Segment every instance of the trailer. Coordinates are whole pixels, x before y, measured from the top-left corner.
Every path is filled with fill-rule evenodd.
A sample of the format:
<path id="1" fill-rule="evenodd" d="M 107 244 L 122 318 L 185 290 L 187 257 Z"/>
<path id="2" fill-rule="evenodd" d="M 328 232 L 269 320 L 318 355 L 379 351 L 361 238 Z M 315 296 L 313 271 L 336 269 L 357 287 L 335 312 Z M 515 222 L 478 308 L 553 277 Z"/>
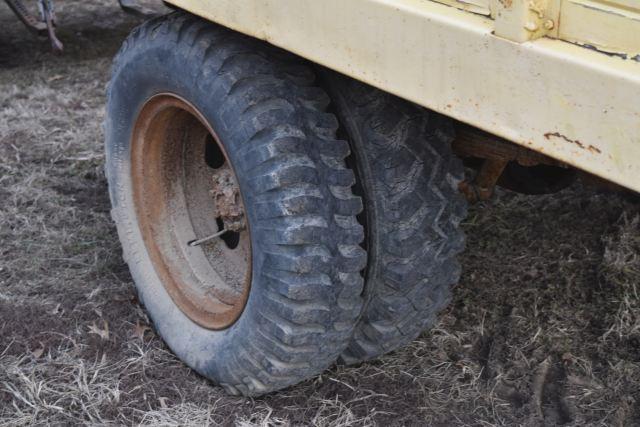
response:
<path id="1" fill-rule="evenodd" d="M 460 223 L 465 218 L 467 202 L 489 199 L 496 184 L 533 194 L 559 190 L 581 174 L 637 193 L 640 189 L 640 5 L 635 0 L 260 0 L 168 0 L 176 12 L 151 19 L 133 31 L 115 58 L 108 93 L 106 132 L 106 167 L 114 219 L 139 295 L 160 335 L 184 362 L 233 394 L 256 395 L 278 390 L 318 374 L 335 362 L 361 363 L 401 347 L 430 327 L 450 297 L 461 270 L 457 257 L 465 245 Z M 476 172 L 465 178 L 465 165 Z"/>

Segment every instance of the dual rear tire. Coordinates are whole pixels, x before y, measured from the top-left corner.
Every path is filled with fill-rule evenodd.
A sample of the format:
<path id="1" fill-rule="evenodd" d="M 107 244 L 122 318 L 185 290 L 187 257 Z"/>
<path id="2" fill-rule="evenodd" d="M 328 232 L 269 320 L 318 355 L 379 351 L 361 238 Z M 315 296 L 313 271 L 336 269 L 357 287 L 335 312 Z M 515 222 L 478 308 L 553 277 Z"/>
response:
<path id="1" fill-rule="evenodd" d="M 183 361 L 233 394 L 256 395 L 281 389 L 322 372 L 339 358 L 349 363 L 369 359 L 407 343 L 429 324 L 449 295 L 449 286 L 457 281 L 458 267 L 454 260 L 463 242 L 457 226 L 464 207 L 454 191 L 459 177 L 458 164 L 448 149 L 449 132 L 441 120 L 406 102 L 375 91 L 374 101 L 353 116 L 350 97 L 332 104 L 312 68 L 300 58 L 181 12 L 149 21 L 132 32 L 116 58 L 109 87 L 106 126 L 107 174 L 114 217 L 127 261 L 140 296 L 159 334 Z M 393 115 L 379 127 L 389 105 L 403 109 L 403 137 L 394 139 Z M 392 161 L 396 168 L 376 178 L 376 162 Z M 380 199 L 401 188 L 401 196 L 382 203 Z M 341 117 L 354 117 L 349 124 L 328 111 L 333 106 Z M 413 174 L 405 184 L 395 181 L 407 172 Z M 372 147 L 366 129 L 378 134 Z M 324 79 L 324 86 L 333 92 L 332 78 Z M 413 268 L 414 263 L 426 263 L 429 267 Z"/>
<path id="2" fill-rule="evenodd" d="M 463 165 L 452 152 L 453 130 L 450 120 L 392 95 L 332 72 L 324 72 L 325 81 L 345 133 L 353 149 L 353 161 L 365 204 L 368 260 L 365 272 L 365 305 L 362 316 L 355 328 L 352 340 L 340 357 L 343 362 L 351 364 L 375 358 L 406 345 L 435 323 L 437 314 L 450 302 L 452 288 L 458 281 L 461 269 L 456 256 L 464 249 L 464 237 L 459 224 L 466 215 L 466 203 L 457 188 L 464 177 Z"/>

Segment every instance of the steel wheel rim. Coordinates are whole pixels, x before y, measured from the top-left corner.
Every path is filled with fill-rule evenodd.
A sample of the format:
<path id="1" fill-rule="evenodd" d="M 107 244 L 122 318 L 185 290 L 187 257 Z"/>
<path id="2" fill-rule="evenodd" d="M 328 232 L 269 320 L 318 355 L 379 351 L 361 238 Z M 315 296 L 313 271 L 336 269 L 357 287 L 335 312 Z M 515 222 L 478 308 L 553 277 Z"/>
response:
<path id="1" fill-rule="evenodd" d="M 176 95 L 164 93 L 153 97 L 144 104 L 137 118 L 131 142 L 131 170 L 134 205 L 144 243 L 154 268 L 164 287 L 178 308 L 193 321 L 203 327 L 216 330 L 228 328 L 239 318 L 246 304 L 250 289 L 252 252 L 249 226 L 235 172 L 224 147 L 213 128 L 193 105 Z M 235 229 L 194 247 L 188 244 L 219 232 L 222 228 Z"/>

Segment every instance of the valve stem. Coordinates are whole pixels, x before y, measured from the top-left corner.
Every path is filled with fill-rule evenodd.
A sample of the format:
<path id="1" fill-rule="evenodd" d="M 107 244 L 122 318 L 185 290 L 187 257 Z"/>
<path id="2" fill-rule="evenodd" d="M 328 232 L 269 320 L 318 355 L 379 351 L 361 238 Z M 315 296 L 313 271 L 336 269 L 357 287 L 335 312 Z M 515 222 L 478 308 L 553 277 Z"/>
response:
<path id="1" fill-rule="evenodd" d="M 193 240 L 189 242 L 188 241 L 188 246 L 193 247 L 195 247 L 214 239 L 222 235 L 228 231 L 227 229 L 223 229 L 209 236 L 199 239 Z"/>

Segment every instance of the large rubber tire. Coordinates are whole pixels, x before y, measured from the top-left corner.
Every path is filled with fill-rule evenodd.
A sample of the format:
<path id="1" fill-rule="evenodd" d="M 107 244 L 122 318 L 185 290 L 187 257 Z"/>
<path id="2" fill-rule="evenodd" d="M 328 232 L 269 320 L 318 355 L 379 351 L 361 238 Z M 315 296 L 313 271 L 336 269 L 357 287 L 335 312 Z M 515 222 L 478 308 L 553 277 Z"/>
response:
<path id="1" fill-rule="evenodd" d="M 464 236 L 459 224 L 466 214 L 466 201 L 457 189 L 464 173 L 461 161 L 453 154 L 450 144 L 453 138 L 453 129 L 449 119 L 352 79 L 325 70 L 323 74 L 326 87 L 333 99 L 338 116 L 351 143 L 355 163 L 365 202 L 367 265 L 365 279 L 366 307 L 348 349 L 340 356 L 343 362 L 351 364 L 371 359 L 404 346 L 433 324 L 439 311 L 450 302 L 452 285 L 457 283 L 461 271 L 456 257 L 464 246 Z"/>
<path id="2" fill-rule="evenodd" d="M 367 255 L 359 245 L 365 236 L 355 217 L 362 209 L 362 201 L 350 191 L 356 177 L 343 160 L 349 153 L 348 142 L 336 140 L 337 119 L 325 111 L 330 99 L 316 84 L 313 70 L 290 54 L 182 12 L 149 21 L 132 32 L 115 59 L 108 94 L 106 133 L 106 166 L 114 221 L 139 295 L 160 335 L 182 361 L 234 394 L 257 395 L 286 387 L 319 373 L 332 364 L 348 344 L 362 307 L 362 274 Z M 136 116 L 145 102 L 158 93 L 173 93 L 192 103 L 216 131 L 235 169 L 251 232 L 253 274 L 250 291 L 244 310 L 235 323 L 221 331 L 198 326 L 176 306 L 157 274 L 144 244 L 133 204 L 131 169 L 131 136 Z"/>

